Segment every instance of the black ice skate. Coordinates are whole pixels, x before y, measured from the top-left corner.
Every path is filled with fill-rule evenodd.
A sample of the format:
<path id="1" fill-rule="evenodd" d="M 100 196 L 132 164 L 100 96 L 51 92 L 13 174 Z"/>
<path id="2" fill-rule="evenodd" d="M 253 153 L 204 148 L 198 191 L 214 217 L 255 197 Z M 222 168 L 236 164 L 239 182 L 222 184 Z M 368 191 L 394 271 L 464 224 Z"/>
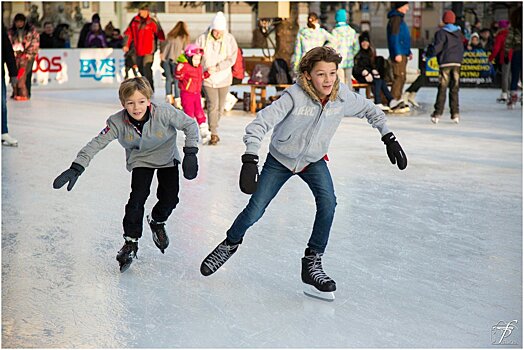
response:
<path id="1" fill-rule="evenodd" d="M 336 283 L 329 277 L 323 271 L 321 259 L 323 254 L 315 252 L 308 247 L 305 251 L 305 255 L 302 259 L 302 270 L 301 275 L 303 283 L 307 285 L 304 291 L 305 295 L 328 301 L 333 301 L 335 297 L 333 292 L 336 290 Z"/>
<path id="2" fill-rule="evenodd" d="M 150 215 L 147 215 L 147 220 L 152 230 L 153 240 L 155 244 L 160 250 L 164 254 L 165 249 L 169 246 L 169 239 L 165 230 L 165 222 L 158 222 L 154 221 Z"/>
<path id="3" fill-rule="evenodd" d="M 130 266 L 134 258 L 138 257 L 137 256 L 138 246 L 138 242 L 133 240 L 130 238 L 126 238 L 126 241 L 124 245 L 117 254 L 116 259 L 119 263 L 120 267 L 120 272 L 122 273 L 126 271 Z"/>
<path id="4" fill-rule="evenodd" d="M 239 245 L 242 241 L 236 244 L 232 244 L 228 243 L 226 239 L 217 246 L 204 260 L 201 265 L 200 270 L 203 276 L 208 276 L 217 271 L 237 250 Z"/>

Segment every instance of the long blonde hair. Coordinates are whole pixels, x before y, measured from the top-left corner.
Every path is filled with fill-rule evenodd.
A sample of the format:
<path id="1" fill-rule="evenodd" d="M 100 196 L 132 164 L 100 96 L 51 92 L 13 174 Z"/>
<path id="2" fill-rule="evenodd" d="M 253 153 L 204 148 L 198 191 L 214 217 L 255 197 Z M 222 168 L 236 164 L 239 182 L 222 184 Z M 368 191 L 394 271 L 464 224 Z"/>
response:
<path id="1" fill-rule="evenodd" d="M 189 35 L 188 28 L 186 23 L 182 21 L 179 21 L 167 35 L 168 39 L 171 38 L 175 39 L 173 38 L 181 37 L 184 43 L 184 48 L 188 43 L 189 45 Z"/>

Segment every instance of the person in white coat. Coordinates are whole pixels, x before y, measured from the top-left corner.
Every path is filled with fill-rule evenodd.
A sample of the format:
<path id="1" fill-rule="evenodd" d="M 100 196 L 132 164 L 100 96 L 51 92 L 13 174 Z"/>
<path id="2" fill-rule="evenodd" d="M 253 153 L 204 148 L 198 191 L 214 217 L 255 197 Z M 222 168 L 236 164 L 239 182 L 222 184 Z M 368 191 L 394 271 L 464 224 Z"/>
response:
<path id="1" fill-rule="evenodd" d="M 203 87 L 207 102 L 207 108 L 209 125 L 211 134 L 210 145 L 216 145 L 220 140 L 217 130 L 219 121 L 223 113 L 227 95 L 232 82 L 232 67 L 235 63 L 238 50 L 238 46 L 234 36 L 227 31 L 226 17 L 223 12 L 219 11 L 215 16 L 209 28 L 197 38 L 196 44 L 204 49 L 204 53 L 202 63 L 204 71 L 210 72 L 210 77 L 204 80 Z"/>

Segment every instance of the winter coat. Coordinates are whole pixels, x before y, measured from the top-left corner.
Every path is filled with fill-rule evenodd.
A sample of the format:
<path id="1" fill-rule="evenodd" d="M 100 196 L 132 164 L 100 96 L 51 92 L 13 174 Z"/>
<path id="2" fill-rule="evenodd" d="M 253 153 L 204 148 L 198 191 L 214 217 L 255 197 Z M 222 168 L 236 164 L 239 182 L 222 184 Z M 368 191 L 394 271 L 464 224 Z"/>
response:
<path id="1" fill-rule="evenodd" d="M 390 57 L 393 60 L 397 55 L 401 55 L 408 56 L 411 54 L 410 45 L 410 32 L 408 27 L 404 20 L 404 14 L 400 12 L 396 9 L 392 9 L 388 14 L 387 35 L 388 46 Z"/>
<path id="2" fill-rule="evenodd" d="M 199 136 L 199 130 L 195 120 L 171 105 L 165 103 L 159 104 L 151 103 L 150 112 L 150 119 L 144 124 L 141 135 L 135 129 L 126 110 L 124 109 L 112 115 L 107 119 L 105 128 L 85 146 L 80 150 L 74 162 L 79 164 L 86 168 L 95 155 L 104 148 L 112 141 L 117 139 L 126 152 L 126 167 L 129 172 L 138 167 L 157 168 L 164 168 L 173 166 L 175 160 L 181 162 L 180 154 L 177 148 L 177 130 L 182 130 L 185 135 L 185 147 L 197 147 Z"/>
<path id="3" fill-rule="evenodd" d="M 144 19 L 137 15 L 132 20 L 130 24 L 123 34 L 127 37 L 126 47 L 130 47 L 131 44 L 134 43 L 137 56 L 143 56 L 155 53 L 155 38 L 157 38 L 161 41 L 165 40 L 164 32 L 157 21 L 149 16 Z"/>
<path id="4" fill-rule="evenodd" d="M 86 41 L 84 47 L 87 48 L 106 48 L 107 46 L 107 41 L 105 35 L 103 31 L 99 31 L 98 33 L 90 32 L 87 36 Z"/>
<path id="5" fill-rule="evenodd" d="M 359 44 L 358 35 L 354 29 L 346 24 L 335 27 L 332 31 L 332 35 L 335 37 L 336 41 L 335 43 L 330 43 L 330 45 L 336 49 L 338 53 L 342 56 L 342 61 L 339 65 L 339 68 L 352 68 L 354 65 L 354 56 L 358 53 L 360 48 Z"/>
<path id="6" fill-rule="evenodd" d="M 429 50 L 430 55 L 436 55 L 440 67 L 453 66 L 460 66 L 462 62 L 464 53 L 464 47 L 463 43 L 464 37 L 459 26 L 452 24 L 447 24 L 435 33 L 433 44 L 430 45 Z"/>
<path id="7" fill-rule="evenodd" d="M 505 28 L 499 31 L 495 36 L 494 41 L 493 50 L 489 57 L 490 62 L 496 59 L 498 63 L 503 64 L 508 64 L 512 57 L 509 57 L 505 47 L 505 41 L 508 34 L 509 30 Z"/>
<path id="8" fill-rule="evenodd" d="M 522 33 L 520 28 L 509 27 L 509 31 L 505 41 L 506 50 L 510 50 L 512 56 L 513 51 L 516 50 L 522 50 Z"/>
<path id="9" fill-rule="evenodd" d="M 269 151 L 279 162 L 292 171 L 299 172 L 308 165 L 321 159 L 327 154 L 330 143 L 343 117 L 350 116 L 361 118 L 365 117 L 372 126 L 378 129 L 382 136 L 391 131 L 387 127 L 385 114 L 369 100 L 362 96 L 353 92 L 344 84 L 337 80 L 328 101 L 324 106 L 320 100 L 310 82 L 301 74 L 298 78 L 297 83 L 283 91 L 281 97 L 270 105 L 259 111 L 255 119 L 246 127 L 243 139 L 246 146 L 246 153 L 257 155 L 264 137 L 273 128 Z"/>
<path id="10" fill-rule="evenodd" d="M 39 34 L 32 25 L 27 25 L 20 29 L 15 28 L 14 26 L 9 29 L 8 34 L 9 40 L 11 43 L 16 57 L 25 56 L 29 59 L 34 59 L 38 53 L 39 47 Z"/>
<path id="11" fill-rule="evenodd" d="M 9 77 L 17 77 L 18 71 L 15 58 L 13 49 L 8 37 L 6 28 L 2 26 L 2 42 L 1 63 L 2 67 L 1 70 L 2 78 L 2 82 L 5 78 L 5 70 L 4 66 L 6 65 L 9 73 Z"/>
<path id="12" fill-rule="evenodd" d="M 223 36 L 218 40 L 212 37 L 210 28 L 208 30 L 197 38 L 196 43 L 200 47 L 204 49 L 204 53 L 202 61 L 202 67 L 206 71 L 213 66 L 216 70 L 209 78 L 204 81 L 204 86 L 215 88 L 229 87 L 232 83 L 232 67 L 235 63 L 238 51 L 238 46 L 234 36 L 227 31 L 224 31 Z"/>
<path id="13" fill-rule="evenodd" d="M 368 83 L 362 73 L 366 69 L 371 75 L 372 70 L 376 68 L 374 62 L 372 62 L 372 57 L 373 53 L 371 49 L 366 49 L 368 50 L 361 49 L 355 58 L 355 65 L 352 73 L 355 78 L 358 82 L 364 83 Z"/>
<path id="14" fill-rule="evenodd" d="M 298 69 L 300 61 L 305 54 L 306 53 L 313 48 L 323 46 L 328 42 L 332 45 L 338 44 L 337 39 L 330 33 L 321 27 L 313 28 L 306 27 L 299 30 L 296 39 L 294 52 L 291 63 L 292 67 L 295 71 Z"/>
<path id="15" fill-rule="evenodd" d="M 185 55 L 181 55 L 177 60 L 178 63 L 175 69 L 175 77 L 178 81 L 178 85 L 181 91 L 192 93 L 196 93 L 200 94 L 202 89 L 202 85 L 203 81 L 211 75 L 207 72 L 203 72 L 202 65 L 195 67 L 188 62 Z"/>

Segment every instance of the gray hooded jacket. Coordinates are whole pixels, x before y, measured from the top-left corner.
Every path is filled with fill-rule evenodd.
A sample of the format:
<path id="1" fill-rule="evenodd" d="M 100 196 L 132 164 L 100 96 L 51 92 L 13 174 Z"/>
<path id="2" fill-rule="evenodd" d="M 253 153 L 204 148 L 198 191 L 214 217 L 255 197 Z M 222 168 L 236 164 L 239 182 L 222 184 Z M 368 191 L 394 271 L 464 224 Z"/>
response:
<path id="1" fill-rule="evenodd" d="M 144 124 L 141 136 L 130 122 L 125 109 L 110 116 L 107 120 L 105 128 L 84 147 L 80 150 L 74 162 L 79 164 L 86 168 L 95 155 L 116 138 L 126 151 L 126 169 L 131 172 L 135 167 L 163 168 L 173 166 L 175 158 L 179 163 L 181 159 L 176 144 L 177 130 L 182 130 L 185 135 L 185 147 L 197 147 L 199 131 L 196 121 L 181 111 L 166 103 L 159 104 L 151 103 L 150 120 Z"/>
<path id="2" fill-rule="evenodd" d="M 280 98 L 267 107 L 258 112 L 256 118 L 245 129 L 246 133 L 243 139 L 246 146 L 246 153 L 257 155 L 263 138 L 268 131 L 274 128 L 269 147 L 270 153 L 282 164 L 294 172 L 301 172 L 308 164 L 318 161 L 327 154 L 330 142 L 334 135 L 343 117 L 352 116 L 360 118 L 366 117 L 369 123 L 383 135 L 389 132 L 384 113 L 369 100 L 358 94 L 350 91 L 348 87 L 337 80 L 327 103 L 323 107 L 310 82 L 301 74 L 297 83 L 285 90 Z"/>

